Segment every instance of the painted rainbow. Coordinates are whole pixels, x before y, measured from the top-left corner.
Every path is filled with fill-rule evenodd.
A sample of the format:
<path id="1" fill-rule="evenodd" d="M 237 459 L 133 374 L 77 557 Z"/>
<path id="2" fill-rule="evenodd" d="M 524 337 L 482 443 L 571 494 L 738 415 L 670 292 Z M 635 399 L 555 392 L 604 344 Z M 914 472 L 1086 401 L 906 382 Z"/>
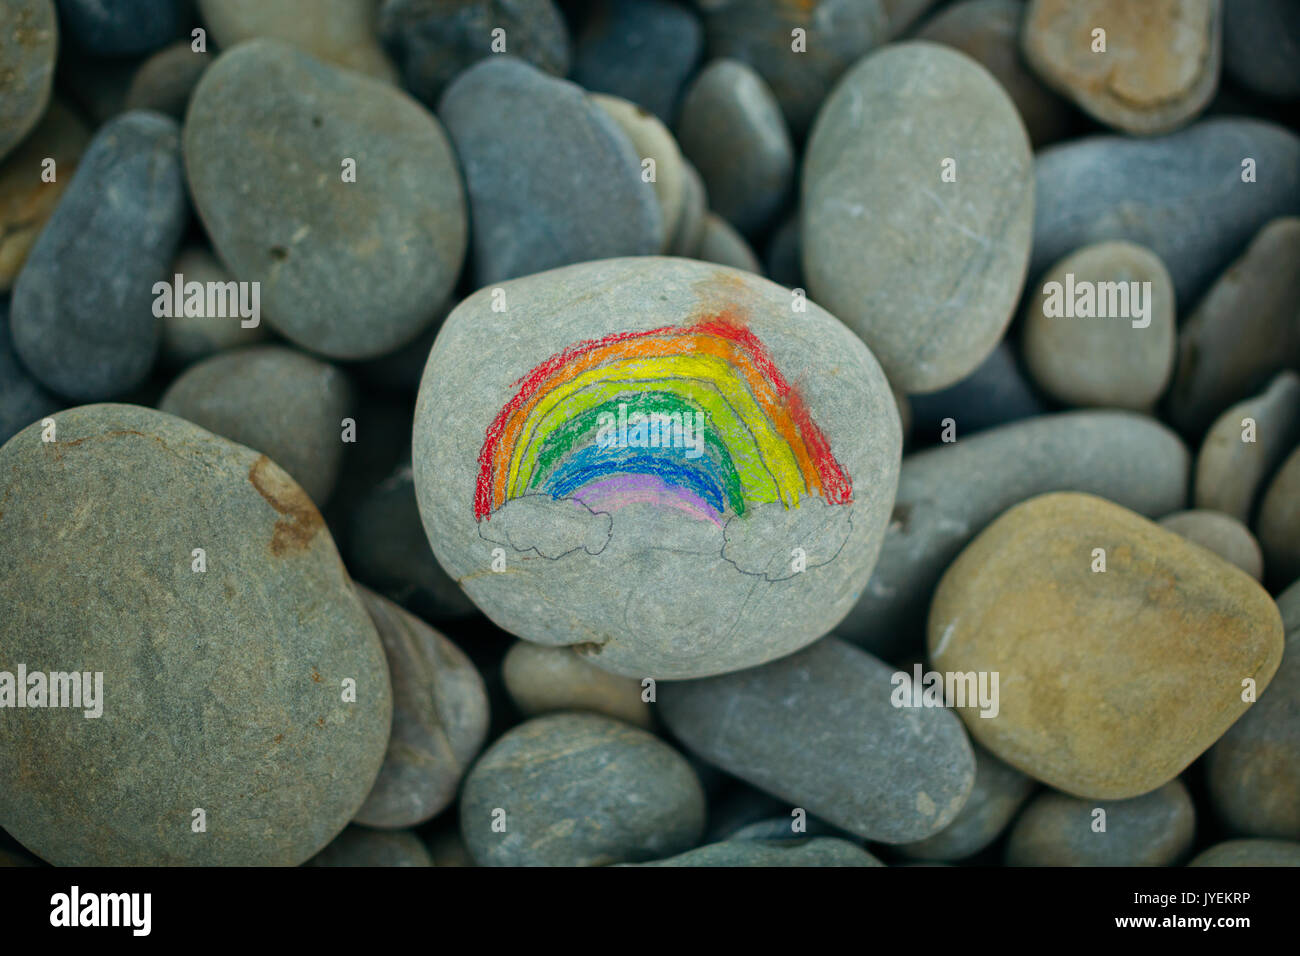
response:
<path id="1" fill-rule="evenodd" d="M 803 496 L 820 496 L 833 505 L 852 502 L 852 481 L 832 455 L 827 439 L 812 421 L 797 390 L 785 380 L 756 336 L 732 317 L 724 313 L 693 325 L 615 334 L 575 344 L 537 366 L 515 383 L 517 390 L 487 429 L 480 454 L 474 505 L 475 520 L 485 520 L 512 499 L 537 494 L 576 499 L 594 511 L 612 511 L 631 503 L 649 502 L 721 524 L 730 515 L 743 515 L 748 506 L 778 501 L 795 508 Z M 705 423 L 696 453 L 668 441 L 655 447 L 597 440 L 603 424 L 630 414 Z"/>

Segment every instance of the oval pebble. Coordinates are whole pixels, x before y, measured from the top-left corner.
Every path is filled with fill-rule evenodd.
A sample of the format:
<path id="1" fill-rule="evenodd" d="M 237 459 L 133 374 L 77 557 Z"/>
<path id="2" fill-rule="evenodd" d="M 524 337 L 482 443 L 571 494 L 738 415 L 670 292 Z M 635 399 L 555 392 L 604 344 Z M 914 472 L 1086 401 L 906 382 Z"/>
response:
<path id="1" fill-rule="evenodd" d="M 1259 231 L 1242 254 L 1221 275 L 1181 325 L 1176 376 L 1166 403 L 1168 418 L 1185 433 L 1198 435 L 1232 402 L 1243 400 L 1285 367 L 1300 367 L 1300 271 L 1292 267 L 1300 258 L 1300 217 L 1284 217 L 1272 220 Z"/>
<path id="2" fill-rule="evenodd" d="M 1257 500 L 1265 483 L 1300 437 L 1300 374 L 1288 370 L 1279 374 L 1262 394 L 1232 406 L 1219 417 L 1207 432 L 1196 460 L 1194 501 L 1197 508 L 1222 511 L 1244 522 L 1250 521 Z"/>
<path id="3" fill-rule="evenodd" d="M 1024 774 L 999 760 L 981 746 L 972 744 L 975 761 L 974 783 L 969 797 L 956 816 L 945 828 L 923 840 L 898 846 L 897 851 L 906 858 L 922 861 L 956 861 L 972 856 L 989 846 L 1005 829 L 1036 787 L 1035 782 Z"/>
<path id="4" fill-rule="evenodd" d="M 1092 411 L 1040 416 L 966 438 L 957 432 L 957 441 L 905 457 L 891 520 L 874 574 L 836 633 L 889 660 L 920 651 L 930 599 L 943 571 L 970 540 L 1004 510 L 1028 498 L 1050 491 L 1080 491 L 1100 495 L 1153 518 L 1185 507 L 1190 456 L 1179 438 L 1155 420 L 1128 412 Z"/>
<path id="5" fill-rule="evenodd" d="M 148 111 L 132 111 L 101 127 L 91 142 L 63 196 L 32 249 L 15 284 L 10 310 L 14 348 L 31 373 L 49 389 L 73 399 L 90 400 L 122 395 L 143 382 L 153 365 L 160 339 L 159 324 L 154 314 L 154 283 L 161 279 L 177 248 L 188 219 L 178 128 L 173 120 Z"/>
<path id="6" fill-rule="evenodd" d="M 1300 138 L 1292 131 L 1256 118 L 1210 118 L 1179 132 L 1159 137 L 1092 136 L 1051 146 L 1035 156 L 1037 193 L 1030 274 L 1037 275 L 1076 248 L 1107 240 L 1127 240 L 1151 249 L 1169 269 L 1178 302 L 1192 304 L 1264 224 L 1275 217 L 1300 214 Z M 1242 164 L 1253 159 L 1254 174 Z"/>
<path id="7" fill-rule="evenodd" d="M 368 358 L 389 352 L 411 340 L 435 319 L 435 309 L 457 280 L 466 249 L 465 199 L 454 155 L 438 121 L 408 96 L 360 74 L 326 65 L 278 41 L 258 39 L 225 52 L 210 65 L 193 94 L 184 129 L 186 168 L 194 202 L 217 254 L 241 282 L 260 282 L 260 303 L 268 325 L 303 348 L 335 358 Z M 346 159 L 355 160 L 355 181 L 346 181 Z M 273 138 L 255 133 L 265 129 L 277 130 Z"/>
<path id="8" fill-rule="evenodd" d="M 375 625 L 388 662 L 393 692 L 393 727 L 386 757 L 371 791 L 353 819 L 367 827 L 392 828 L 413 827 L 435 816 L 454 801 L 460 780 L 484 744 L 489 721 L 486 685 L 464 652 L 443 635 L 387 599 L 361 586 L 357 589 Z"/>
<path id="9" fill-rule="evenodd" d="M 415 833 L 408 831 L 383 832 L 354 826 L 350 826 L 305 865 L 315 867 L 430 867 L 434 865 L 433 857 Z"/>
<path id="10" fill-rule="evenodd" d="M 1033 164 L 1027 136 L 1015 107 L 994 77 L 967 56 L 938 44 L 913 42 L 891 45 L 864 58 L 847 73 L 820 110 L 809 141 L 802 178 L 802 256 L 810 296 L 854 329 L 877 354 L 892 384 L 909 393 L 935 391 L 963 379 L 991 353 L 1007 327 L 1024 281 L 1034 210 Z"/>
<path id="11" fill-rule="evenodd" d="M 680 753 L 645 731 L 601 715 L 568 713 L 534 718 L 514 727 L 492 745 L 469 772 L 459 801 L 462 833 L 476 864 L 487 866 L 592 866 L 657 859 L 687 850 L 698 842 L 704 826 L 705 798 L 695 773 Z M 504 814 L 505 831 L 492 824 Z"/>
<path id="12" fill-rule="evenodd" d="M 464 72 L 447 88 L 437 109 L 454 143 L 465 175 L 472 221 L 474 285 L 482 286 L 584 260 L 655 253 L 664 246 L 664 225 L 655 192 L 642 181 L 640 159 L 625 132 L 579 86 L 548 75 L 511 56 L 486 59 Z"/>
<path id="13" fill-rule="evenodd" d="M 608 673 L 578 656 L 570 648 L 544 647 L 520 641 L 514 644 L 504 658 L 502 669 L 506 689 L 515 705 L 524 716 L 531 717 L 558 711 L 588 711 L 605 715 L 645 729 L 653 729 L 653 718 L 650 705 L 642 698 L 642 684 L 637 680 Z"/>
<path id="14" fill-rule="evenodd" d="M 1271 683 L 1243 715 L 1208 752 L 1204 765 L 1210 800 L 1218 816 L 1227 823 L 1232 832 L 1257 837 L 1300 840 L 1300 718 L 1300 581 L 1276 599 L 1288 631 L 1282 662 Z"/>
<path id="15" fill-rule="evenodd" d="M 1000 708 L 990 719 L 970 705 L 956 708 L 973 737 L 1001 759 L 1054 788 L 1083 798 L 1122 799 L 1145 794 L 1174 778 L 1223 734 L 1248 708 L 1240 694 L 1243 679 L 1252 678 L 1262 693 L 1281 659 L 1283 628 L 1277 608 L 1258 583 L 1214 554 L 1116 504 L 1088 494 L 1055 493 L 1034 498 L 1007 511 L 966 547 L 945 573 L 935 593 L 928 625 L 929 657 L 936 671 L 999 673 Z"/>
<path id="16" fill-rule="evenodd" d="M 1022 47 L 1027 62 L 1046 82 L 1100 122 L 1139 135 L 1165 132 L 1182 127 L 1206 107 L 1218 86 L 1221 63 L 1221 0 L 1147 0 L 1137 5 L 1128 0 L 1030 0 L 1023 22 Z M 1104 30 L 1104 38 L 1097 38 L 1097 29 Z"/>
<path id="17" fill-rule="evenodd" d="M 124 405 L 93 405 L 57 413 L 55 442 L 44 442 L 39 423 L 17 434 L 0 451 L 0 607 L 0 641 L 8 660 L 45 672 L 72 668 L 104 675 L 98 719 L 40 709 L 11 710 L 0 725 L 0 826 L 54 865 L 298 865 L 320 850 L 355 814 L 380 769 L 390 730 L 391 694 L 383 650 L 316 508 L 289 476 L 263 456 L 159 411 Z M 194 839 L 191 827 L 194 807 L 201 807 L 219 840 Z M 357 702 L 349 704 L 339 689 L 354 680 Z M 206 573 L 195 573 L 196 548 L 205 549 Z"/>
<path id="18" fill-rule="evenodd" d="M 1195 831 L 1195 809 L 1186 787 L 1176 778 L 1152 792 L 1126 800 L 1104 801 L 1081 799 L 1054 792 L 1040 793 L 1020 814 L 1010 832 L 1005 857 L 1008 866 L 1171 866 L 1180 860 L 1191 846 Z"/>
<path id="19" fill-rule="evenodd" d="M 1105 242 L 1081 248 L 1048 269 L 1028 296 L 1022 329 L 1022 344 L 1028 371 L 1043 390 L 1066 405 L 1112 407 L 1148 412 L 1163 393 L 1173 371 L 1176 343 L 1173 283 L 1163 263 L 1149 250 L 1129 242 Z"/>
<path id="20" fill-rule="evenodd" d="M 190 367 L 174 380 L 158 403 L 159 410 L 190 421 L 203 428 L 265 454 L 287 471 L 319 506 L 327 501 L 335 485 L 342 455 L 342 423 L 354 403 L 353 389 L 346 374 L 336 367 L 281 345 L 263 345 L 216 354 Z"/>
<path id="21" fill-rule="evenodd" d="M 975 770 L 973 752 L 958 720 L 943 708 L 902 709 L 893 703 L 893 670 L 888 665 L 836 638 L 826 638 L 787 658 L 732 674 L 660 687 L 660 715 L 677 738 L 698 755 L 746 781 L 862 838 L 887 843 L 913 842 L 935 834 L 952 821 L 970 794 Z"/>
<path id="22" fill-rule="evenodd" d="M 1259 581 L 1263 578 L 1263 556 L 1259 545 L 1247 527 L 1237 519 L 1218 511 L 1195 509 L 1172 514 L 1160 519 L 1159 524 L 1187 539 L 1206 548 Z"/>
<path id="23" fill-rule="evenodd" d="M 494 311 L 494 289 L 483 289 L 460 304 L 447 319 L 429 359 L 417 404 L 412 465 L 424 526 L 439 562 L 493 622 L 512 634 L 545 645 L 578 645 L 599 667 L 627 676 L 682 680 L 757 665 L 806 645 L 839 622 L 871 568 L 892 501 L 900 442 L 898 414 L 884 375 L 862 342 L 817 306 L 793 314 L 789 291 L 748 273 L 685 259 L 642 257 L 581 264 L 500 285 L 508 312 Z"/>
<path id="24" fill-rule="evenodd" d="M 789 194 L 794 174 L 794 153 L 787 127 L 773 94 L 759 74 L 739 60 L 713 60 L 694 78 L 683 99 L 675 130 L 682 150 L 701 174 L 712 209 L 745 234 L 754 234 L 768 225 Z"/>

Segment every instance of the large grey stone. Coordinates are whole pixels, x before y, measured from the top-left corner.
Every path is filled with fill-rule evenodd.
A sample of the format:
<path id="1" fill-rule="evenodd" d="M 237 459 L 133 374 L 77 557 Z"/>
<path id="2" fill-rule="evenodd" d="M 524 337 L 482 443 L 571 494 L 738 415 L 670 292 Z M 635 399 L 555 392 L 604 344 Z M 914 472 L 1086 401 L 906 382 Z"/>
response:
<path id="1" fill-rule="evenodd" d="M 935 834 L 953 820 L 971 792 L 976 763 L 965 733 L 954 714 L 944 709 L 895 706 L 893 670 L 888 665 L 836 638 L 826 638 L 794 655 L 759 667 L 709 679 L 669 684 L 660 689 L 659 710 L 668 726 L 691 750 L 729 772 L 862 838 L 889 843 L 913 842 Z"/>
<path id="2" fill-rule="evenodd" d="M 148 111 L 132 111 L 101 127 L 83 156 L 71 183 L 32 249 L 15 284 L 11 306 L 11 321 L 15 347 L 25 366 L 48 388 L 73 399 L 100 399 L 124 394 L 142 382 L 152 367 L 159 344 L 159 325 L 154 312 L 154 284 L 164 277 L 188 221 L 178 126 L 173 120 Z"/>
<path id="3" fill-rule="evenodd" d="M 604 669 L 634 677 L 689 678 L 753 666 L 808 644 L 838 623 L 869 575 L 893 498 L 901 432 L 893 397 L 874 357 L 847 329 L 815 305 L 794 313 L 789 291 L 751 274 L 689 260 L 642 257 L 578 265 L 501 285 L 507 311 L 494 311 L 492 288 L 471 295 L 447 318 L 426 368 L 416 411 L 412 468 L 424 526 L 440 564 L 495 623 L 515 635 L 544 645 L 577 645 Z M 674 413 L 692 432 L 671 426 L 638 428 L 634 415 Z"/>
<path id="4" fill-rule="evenodd" d="M 101 717 L 86 719 L 82 708 L 5 710 L 0 726 L 0 824 L 41 857 L 57 865 L 298 865 L 337 835 L 362 803 L 381 765 L 389 734 L 391 695 L 383 649 L 314 505 L 288 475 L 265 457 L 159 411 L 124 405 L 93 405 L 56 413 L 57 441 L 45 443 L 39 423 L 14 436 L 0 451 L 0 642 L 8 666 L 24 664 L 31 670 L 102 673 Z M 206 571 L 196 572 L 197 548 L 205 549 Z"/>
<path id="5" fill-rule="evenodd" d="M 922 41 L 891 45 L 862 59 L 840 82 L 819 113 L 809 141 L 802 178 L 802 256 L 810 296 L 854 329 L 873 348 L 894 385 L 907 393 L 935 391 L 966 377 L 992 352 L 1009 323 L 1025 278 L 1034 210 L 1034 185 L 1029 141 L 1015 107 L 997 81 L 974 60 L 947 47 Z"/>
<path id="6" fill-rule="evenodd" d="M 303 348 L 337 358 L 367 358 L 389 352 L 414 338 L 435 319 L 435 310 L 457 280 L 466 249 L 466 205 L 454 155 L 438 121 L 410 97 L 377 80 L 323 63 L 279 41 L 257 39 L 223 53 L 208 67 L 192 96 L 184 130 L 186 171 L 194 201 L 216 252 L 240 281 L 259 281 L 264 321 Z M 350 181 L 349 160 L 355 162 L 355 181 Z"/>
<path id="7" fill-rule="evenodd" d="M 1182 440 L 1153 419 L 1127 412 L 1091 411 L 1040 416 L 965 438 L 911 455 L 903 461 L 892 519 L 875 572 L 852 611 L 837 629 L 838 634 L 890 659 L 919 650 L 931 595 L 942 573 L 970 539 L 1010 506 L 1047 491 L 1072 490 L 1100 495 L 1153 518 L 1182 508 L 1186 505 L 1190 459 Z"/>
<path id="8" fill-rule="evenodd" d="M 705 797 L 693 769 L 678 752 L 649 733 L 616 720 L 592 714 L 565 713 L 531 719 L 507 732 L 484 753 L 465 781 L 460 803 L 461 828 L 468 848 L 479 866 L 593 866 L 655 859 L 685 851 L 697 843 L 704 827 Z"/>

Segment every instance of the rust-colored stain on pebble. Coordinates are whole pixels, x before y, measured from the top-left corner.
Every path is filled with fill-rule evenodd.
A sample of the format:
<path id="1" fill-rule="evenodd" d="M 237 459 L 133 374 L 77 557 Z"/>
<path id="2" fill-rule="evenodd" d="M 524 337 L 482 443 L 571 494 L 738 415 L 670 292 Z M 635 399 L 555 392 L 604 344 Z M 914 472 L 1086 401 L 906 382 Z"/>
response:
<path id="1" fill-rule="evenodd" d="M 279 557 L 305 550 L 323 526 L 323 520 L 316 506 L 299 486 L 265 456 L 261 455 L 254 462 L 249 471 L 249 481 L 263 497 L 282 517 L 276 521 L 270 543 L 272 555 Z"/>

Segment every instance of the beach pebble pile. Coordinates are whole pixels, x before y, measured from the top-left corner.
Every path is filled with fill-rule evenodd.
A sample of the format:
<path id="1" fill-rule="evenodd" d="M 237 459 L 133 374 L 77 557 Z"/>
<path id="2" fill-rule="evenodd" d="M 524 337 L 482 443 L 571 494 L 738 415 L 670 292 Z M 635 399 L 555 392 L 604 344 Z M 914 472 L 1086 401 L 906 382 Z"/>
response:
<path id="1" fill-rule="evenodd" d="M 0 4 L 0 866 L 1300 866 L 1300 5 L 1285 0 L 393 0 L 8 0 Z"/>

